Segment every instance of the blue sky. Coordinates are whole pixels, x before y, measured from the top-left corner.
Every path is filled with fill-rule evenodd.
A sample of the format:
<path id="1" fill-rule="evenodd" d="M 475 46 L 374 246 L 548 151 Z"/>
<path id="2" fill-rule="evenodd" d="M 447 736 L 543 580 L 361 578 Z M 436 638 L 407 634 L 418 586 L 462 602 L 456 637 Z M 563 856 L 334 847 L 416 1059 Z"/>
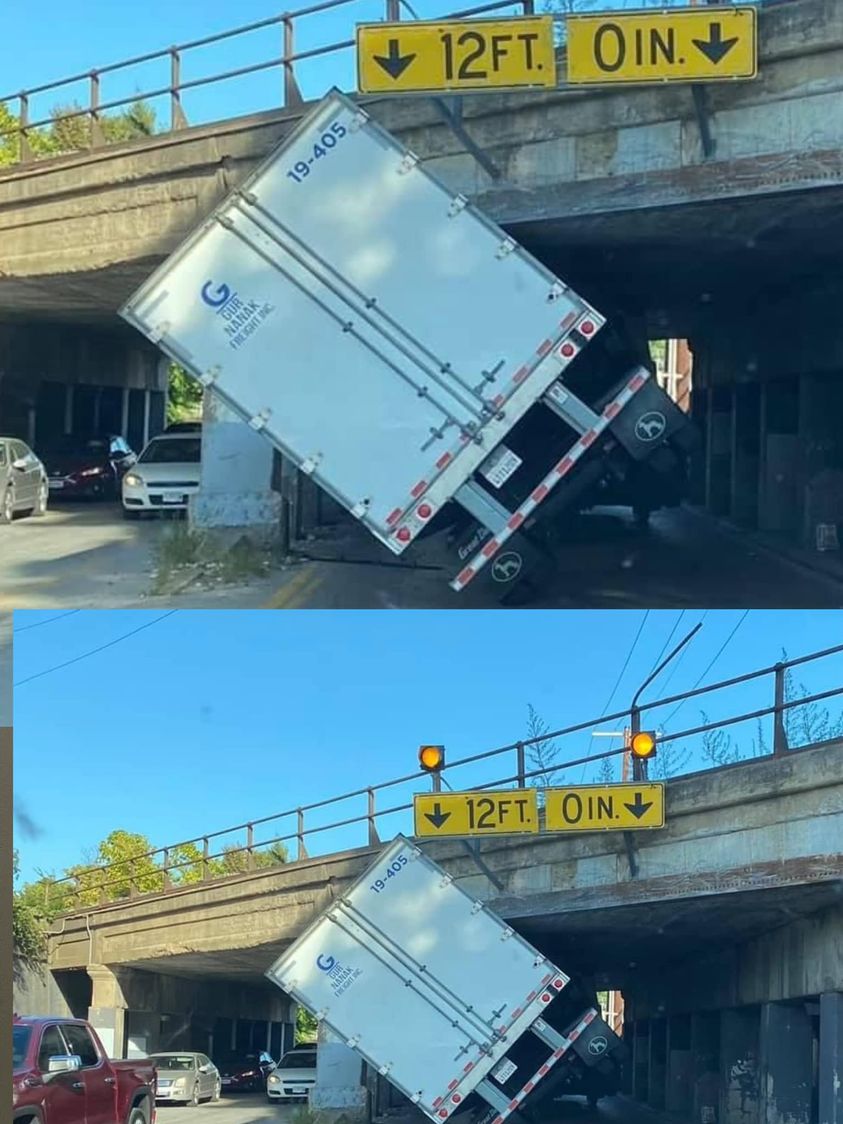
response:
<path id="1" fill-rule="evenodd" d="M 65 0 L 31 0 L 26 4 L 11 5 L 4 14 L 4 41 L 15 48 L 4 53 L 0 97 L 170 47 L 278 15 L 284 9 L 273 0 L 241 0 L 236 6 L 217 0 L 188 0 L 176 5 L 167 0 L 147 0 L 142 4 L 118 4 L 111 0 L 83 0 L 70 19 Z M 276 69 L 185 92 L 183 104 L 189 123 L 198 124 L 277 107 L 281 80 Z M 280 30 L 275 26 L 189 52 L 181 63 L 183 82 L 268 60 L 279 54 Z M 296 22 L 296 51 L 304 51 L 354 38 L 354 24 L 382 20 L 386 0 L 352 0 L 336 9 L 311 15 Z M 350 92 L 355 86 L 354 50 L 348 50 L 300 62 L 297 76 L 306 97 L 320 97 L 333 85 Z M 169 85 L 169 60 L 165 58 L 101 77 L 101 104 Z M 30 121 L 45 119 L 56 104 L 88 103 L 87 80 L 31 98 Z M 433 18 L 476 6 L 471 0 L 408 0 L 419 18 Z M 648 6 L 653 0 L 577 0 L 577 10 L 590 11 Z M 170 121 L 167 98 L 152 99 L 162 124 Z M 494 15 L 518 15 L 521 7 L 515 4 Z M 309 5 L 293 2 L 290 12 Z M 536 11 L 545 11 L 546 4 L 537 0 Z M 662 0 L 659 6 L 669 6 L 675 0 Z M 567 8 L 568 0 L 553 5 Z"/>
<path id="2" fill-rule="evenodd" d="M 645 696 L 651 700 L 691 688 L 723 648 L 704 681 L 710 683 L 777 661 L 784 647 L 791 657 L 843 643 L 843 611 L 686 611 L 602 611 L 543 612 L 176 612 L 95 655 L 86 653 L 162 616 L 160 611 L 24 612 L 15 613 L 15 792 L 22 809 L 41 831 L 37 838 L 18 837 L 24 877 L 76 863 L 115 827 L 142 832 L 157 845 L 168 844 L 414 772 L 419 743 L 444 742 L 451 761 L 526 737 L 528 703 L 552 729 L 589 719 L 605 711 L 613 686 L 619 684 L 610 711 L 626 706 L 639 683 L 651 672 L 673 629 L 672 645 L 703 616 L 703 629 Z M 673 733 L 698 724 L 703 707 L 714 717 L 745 712 L 772 701 L 769 681 L 723 691 L 702 701 L 664 708 L 653 717 Z M 843 654 L 799 670 L 797 680 L 815 692 L 843 684 Z M 509 775 L 514 755 L 447 773 L 458 789 Z M 361 825 L 311 837 L 312 854 L 363 844 Z M 561 739 L 560 760 L 610 748 L 609 742 L 581 733 Z M 308 823 L 325 823 L 364 813 L 364 799 L 358 798 L 315 814 Z M 381 808 L 401 804 L 426 785 L 415 779 L 385 794 Z M 573 768 L 562 778 L 570 783 L 597 780 L 595 765 Z M 756 723 L 734 727 L 735 742 L 748 754 Z M 684 771 L 701 765 L 698 740 L 689 742 Z M 384 839 L 408 824 L 396 814 L 381 825 Z M 293 829 L 288 819 L 265 831 L 271 836 Z M 61 670 L 23 681 L 68 660 L 78 660 Z M 829 705 L 837 716 L 843 709 L 843 699 Z M 637 635 L 626 672 L 617 680 Z"/>

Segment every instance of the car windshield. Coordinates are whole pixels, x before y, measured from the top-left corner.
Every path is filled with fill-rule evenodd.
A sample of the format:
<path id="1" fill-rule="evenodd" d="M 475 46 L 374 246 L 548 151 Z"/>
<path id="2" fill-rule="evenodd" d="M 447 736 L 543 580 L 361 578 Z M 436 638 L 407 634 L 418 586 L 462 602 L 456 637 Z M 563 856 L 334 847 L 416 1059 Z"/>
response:
<path id="1" fill-rule="evenodd" d="M 302 1068 L 315 1068 L 316 1064 L 316 1051 L 295 1051 L 285 1055 L 279 1064 L 279 1068 L 285 1069 Z"/>
<path id="2" fill-rule="evenodd" d="M 201 442 L 199 438 L 157 438 L 150 443 L 139 458 L 140 462 L 147 463 L 199 463 L 200 457 Z"/>
<path id="3" fill-rule="evenodd" d="M 106 452 L 109 444 L 107 440 L 99 437 L 85 437 L 69 435 L 65 436 L 48 446 L 51 452 L 68 455 L 100 455 Z"/>
<path id="4" fill-rule="evenodd" d="M 166 1070 L 192 1070 L 194 1067 L 194 1057 L 186 1055 L 162 1054 L 150 1055 L 159 1069 Z"/>
<path id="5" fill-rule="evenodd" d="M 23 1025 L 15 1025 L 13 1028 L 13 1068 L 21 1066 L 26 1056 L 28 1046 L 31 1035 L 31 1027 Z"/>

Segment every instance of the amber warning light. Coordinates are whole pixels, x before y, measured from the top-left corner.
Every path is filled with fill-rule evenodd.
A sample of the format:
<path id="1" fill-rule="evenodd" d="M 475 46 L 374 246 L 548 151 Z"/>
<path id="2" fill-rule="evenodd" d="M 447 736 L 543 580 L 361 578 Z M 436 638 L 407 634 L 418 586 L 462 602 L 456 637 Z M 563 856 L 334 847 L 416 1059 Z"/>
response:
<path id="1" fill-rule="evenodd" d="M 654 731 L 640 731 L 632 736 L 630 747 L 633 756 L 644 760 L 652 758 L 656 755 L 656 740 Z"/>
<path id="2" fill-rule="evenodd" d="M 445 761 L 445 748 L 441 745 L 424 745 L 419 748 L 418 757 L 421 770 L 430 773 L 439 771 L 444 767 Z"/>

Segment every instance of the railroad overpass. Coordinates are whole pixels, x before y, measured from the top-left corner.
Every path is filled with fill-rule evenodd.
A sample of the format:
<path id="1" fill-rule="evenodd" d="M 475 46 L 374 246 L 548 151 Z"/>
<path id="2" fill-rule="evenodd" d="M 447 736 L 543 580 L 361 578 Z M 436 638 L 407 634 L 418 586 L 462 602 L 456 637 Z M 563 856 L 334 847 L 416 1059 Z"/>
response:
<path id="1" fill-rule="evenodd" d="M 815 523 L 843 521 L 843 489 L 835 475 L 843 463 L 837 418 L 843 410 L 843 346 L 836 313 L 841 297 L 838 263 L 843 243 L 843 10 L 835 0 L 793 0 L 760 9 L 760 72 L 756 81 L 709 86 L 703 92 L 684 85 L 600 90 L 566 87 L 543 93 L 466 96 L 456 132 L 429 98 L 362 99 L 368 111 L 407 144 L 455 191 L 467 194 L 594 303 L 623 324 L 642 349 L 646 337 L 690 336 L 695 358 L 693 410 L 706 436 L 696 475 L 697 498 L 715 512 L 810 541 Z M 289 130 L 304 109 L 297 106 L 0 170 L 0 397 L 7 424 L 33 437 L 96 422 L 144 435 L 162 424 L 165 365 L 158 353 L 118 324 L 115 311 L 126 296 Z M 205 488 L 219 493 L 218 512 L 250 512 L 246 520 L 272 520 L 271 457 L 259 438 L 211 410 L 205 445 L 210 454 L 239 457 L 245 471 L 205 481 Z"/>
<path id="2" fill-rule="evenodd" d="M 819 1094 L 823 1124 L 841 1121 L 843 1094 L 835 1080 L 843 1053 L 843 739 L 668 781 L 665 830 L 637 833 L 631 853 L 619 832 L 488 839 L 475 850 L 457 840 L 422 843 L 459 883 L 484 900 L 568 971 L 594 981 L 596 987 L 623 990 L 626 1004 L 625 1034 L 633 1049 L 627 1088 L 640 1100 L 700 1120 L 701 1106 L 715 1103 L 724 1124 L 780 1124 L 813 1120 L 810 1098 Z M 203 1049 L 239 1033 L 237 1017 L 280 1038 L 291 1019 L 283 997 L 263 980 L 264 970 L 317 913 L 363 872 L 379 849 L 372 846 L 91 908 L 61 917 L 50 940 L 50 971 L 70 1009 L 87 1014 L 112 1042 Z"/>

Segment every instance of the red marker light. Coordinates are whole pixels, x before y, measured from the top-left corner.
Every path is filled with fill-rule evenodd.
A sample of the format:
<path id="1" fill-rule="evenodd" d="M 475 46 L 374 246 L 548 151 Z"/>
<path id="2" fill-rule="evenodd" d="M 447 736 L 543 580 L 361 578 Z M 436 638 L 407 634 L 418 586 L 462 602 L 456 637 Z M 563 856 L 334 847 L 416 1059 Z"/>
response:
<path id="1" fill-rule="evenodd" d="M 427 503 L 423 503 L 418 507 L 417 512 L 418 517 L 425 520 L 429 518 L 432 514 L 433 510 L 431 505 Z"/>
<path id="2" fill-rule="evenodd" d="M 584 320 L 579 329 L 582 334 L 587 336 L 592 334 L 595 330 L 595 326 L 593 322 L 589 320 Z"/>
<path id="3" fill-rule="evenodd" d="M 405 527 L 401 527 L 398 531 L 396 535 L 397 539 L 402 542 L 409 542 L 412 536 L 409 528 Z"/>
<path id="4" fill-rule="evenodd" d="M 560 353 L 563 357 L 570 358 L 575 354 L 575 348 L 573 344 L 569 342 L 567 342 L 561 346 Z"/>

